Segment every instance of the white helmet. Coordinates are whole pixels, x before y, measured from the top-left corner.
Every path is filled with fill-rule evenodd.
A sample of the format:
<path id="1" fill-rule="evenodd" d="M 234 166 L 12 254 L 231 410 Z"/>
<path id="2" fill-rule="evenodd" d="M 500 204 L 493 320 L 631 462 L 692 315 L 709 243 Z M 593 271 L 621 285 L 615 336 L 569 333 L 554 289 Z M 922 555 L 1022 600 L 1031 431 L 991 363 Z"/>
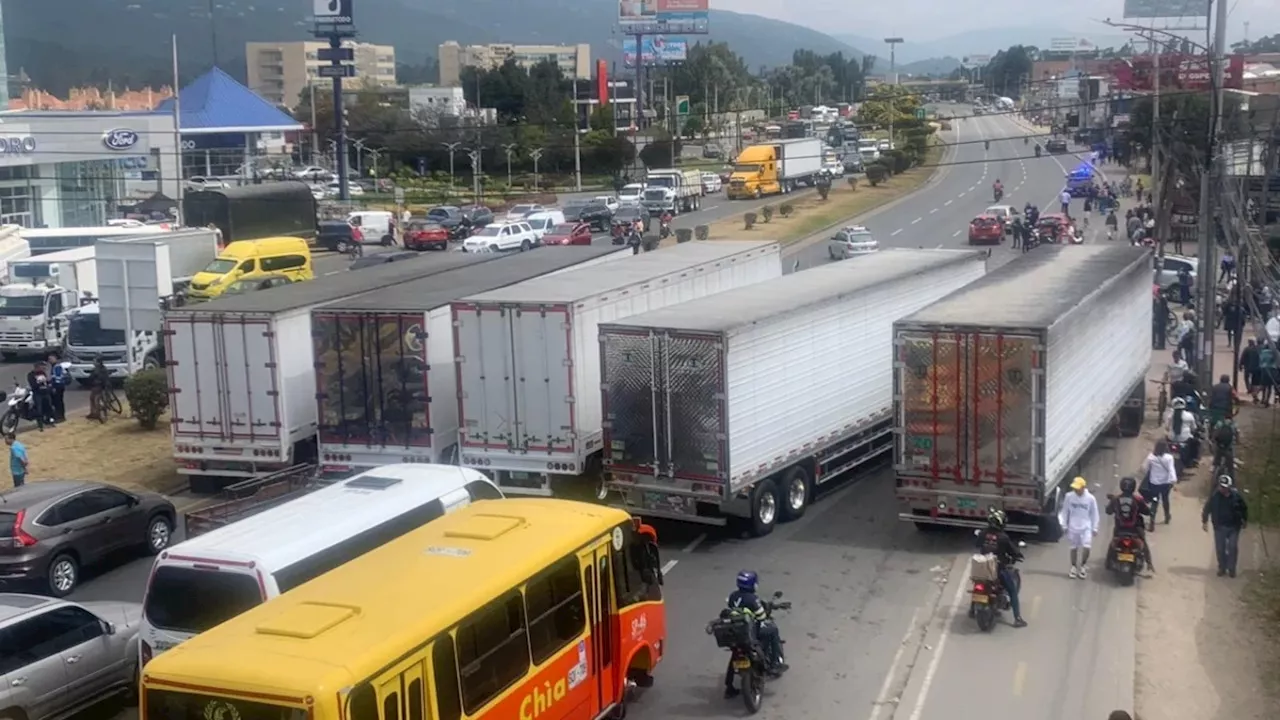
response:
<path id="1" fill-rule="evenodd" d="M 1175 398 L 1171 403 L 1171 407 L 1174 409 L 1184 409 L 1186 406 L 1186 401 L 1181 398 Z"/>

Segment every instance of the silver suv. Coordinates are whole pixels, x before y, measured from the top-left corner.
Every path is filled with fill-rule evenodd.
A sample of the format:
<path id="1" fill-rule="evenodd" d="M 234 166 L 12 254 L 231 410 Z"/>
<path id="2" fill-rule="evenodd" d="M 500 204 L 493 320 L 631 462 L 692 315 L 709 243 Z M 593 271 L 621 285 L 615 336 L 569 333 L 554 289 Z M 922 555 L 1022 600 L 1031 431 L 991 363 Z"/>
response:
<path id="1" fill-rule="evenodd" d="M 110 696 L 123 693 L 132 697 L 137 691 L 138 633 L 142 613 L 140 604 L 117 602 L 92 602 L 78 603 L 25 594 L 0 593 L 0 673 L 6 681 L 0 688 L 0 706 L 8 717 L 21 717 L 27 720 L 54 720 L 65 717 Z"/>
<path id="2" fill-rule="evenodd" d="M 848 226 L 839 230 L 834 236 L 829 239 L 828 246 L 829 255 L 832 260 L 842 260 L 852 257 L 876 252 L 879 248 L 878 243 L 870 231 L 865 226 Z"/>

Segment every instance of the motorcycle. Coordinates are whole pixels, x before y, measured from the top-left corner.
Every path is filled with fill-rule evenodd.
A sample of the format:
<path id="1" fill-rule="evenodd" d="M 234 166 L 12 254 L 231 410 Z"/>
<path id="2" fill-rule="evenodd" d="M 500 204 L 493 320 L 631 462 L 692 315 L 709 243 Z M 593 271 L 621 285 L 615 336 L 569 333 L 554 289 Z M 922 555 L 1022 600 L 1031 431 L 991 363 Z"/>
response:
<path id="1" fill-rule="evenodd" d="M 672 232 L 671 227 L 669 221 L 664 221 L 660 223 L 660 239 L 664 240 L 670 237 Z"/>
<path id="2" fill-rule="evenodd" d="M 1076 228 L 1070 232 L 1068 236 L 1069 238 L 1070 244 L 1077 245 L 1081 245 L 1084 243 L 1083 230 Z"/>
<path id="3" fill-rule="evenodd" d="M 776 675 L 766 650 L 758 638 L 758 622 L 752 617 L 727 608 L 721 611 L 719 618 L 708 624 L 707 633 L 714 636 L 719 647 L 731 653 L 731 666 L 739 678 L 741 696 L 749 713 L 754 714 L 761 710 L 766 675 Z M 783 593 L 779 590 L 773 594 L 773 601 L 763 601 L 769 613 L 780 610 L 788 610 L 792 607 L 790 601 L 782 601 Z"/>
<path id="4" fill-rule="evenodd" d="M 981 632 L 991 632 L 999 613 L 1011 609 L 1008 591 L 1000 581 L 996 555 L 979 553 L 972 556 L 970 577 L 972 584 L 969 616 L 975 619 Z M 1010 567 L 1018 591 L 1021 587 L 1020 573 L 1016 567 Z M 1020 548 L 1025 548 L 1027 543 L 1020 541 L 1016 544 Z M 978 536 L 982 531 L 977 529 L 974 534 Z"/>
<path id="5" fill-rule="evenodd" d="M 1035 156 L 1040 159 L 1042 152 L 1042 150 L 1041 146 L 1037 144 L 1035 148 Z"/>
<path id="6" fill-rule="evenodd" d="M 25 420 L 34 422 L 38 420 L 35 398 L 30 389 L 22 386 L 17 386 L 11 395 L 7 396 L 7 409 L 4 415 L 0 419 L 0 432 L 11 434 L 17 431 L 20 421 Z M 1 392 L 0 397 L 4 397 Z"/>
<path id="7" fill-rule="evenodd" d="M 1105 564 L 1108 570 L 1116 573 L 1122 585 L 1129 586 L 1134 584 L 1136 576 L 1144 570 L 1145 562 L 1144 542 L 1142 537 L 1135 535 L 1114 535 L 1109 546 Z"/>

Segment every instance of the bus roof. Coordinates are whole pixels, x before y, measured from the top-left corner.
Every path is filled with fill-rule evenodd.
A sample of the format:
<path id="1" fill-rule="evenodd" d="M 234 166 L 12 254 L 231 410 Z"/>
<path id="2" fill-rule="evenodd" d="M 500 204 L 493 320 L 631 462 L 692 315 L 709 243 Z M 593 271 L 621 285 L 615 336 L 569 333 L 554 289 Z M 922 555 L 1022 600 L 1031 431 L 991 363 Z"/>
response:
<path id="1" fill-rule="evenodd" d="M 395 464 L 381 467 L 337 482 L 173 546 L 165 554 L 187 557 L 209 556 L 215 549 L 219 558 L 236 558 L 263 563 L 268 573 L 313 555 L 317 551 L 392 519 L 419 502 L 428 502 L 475 481 L 485 481 L 485 477 L 477 471 L 455 466 L 419 464 Z M 404 481 L 380 489 L 366 485 L 370 477 Z"/>
<path id="2" fill-rule="evenodd" d="M 266 688 L 309 695 L 337 691 L 373 675 L 420 643 L 447 629 L 495 598 L 631 517 L 620 509 L 567 500 L 525 498 L 479 501 L 428 524 L 187 641 L 147 664 L 146 677 L 206 686 Z"/>
<path id="3" fill-rule="evenodd" d="M 174 228 L 168 224 L 161 224 L 145 225 L 48 228 L 23 229 L 19 232 L 23 238 L 48 238 L 80 236 L 117 237 L 168 232 Z"/>

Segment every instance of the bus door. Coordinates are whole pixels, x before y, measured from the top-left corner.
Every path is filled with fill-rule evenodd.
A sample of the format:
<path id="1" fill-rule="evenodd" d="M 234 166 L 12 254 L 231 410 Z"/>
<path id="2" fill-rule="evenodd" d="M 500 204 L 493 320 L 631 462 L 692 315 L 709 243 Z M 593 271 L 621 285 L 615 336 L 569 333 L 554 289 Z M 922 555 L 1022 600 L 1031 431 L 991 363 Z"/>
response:
<path id="1" fill-rule="evenodd" d="M 595 713 L 601 712 L 620 700 L 621 687 L 614 657 L 618 647 L 617 624 L 613 587 L 610 543 L 606 541 L 583 552 L 584 580 L 590 626 L 590 670 L 596 684 L 598 704 Z"/>
<path id="2" fill-rule="evenodd" d="M 428 720 L 424 709 L 426 694 L 422 658 L 416 658 L 397 665 L 375 681 L 380 720 Z"/>

